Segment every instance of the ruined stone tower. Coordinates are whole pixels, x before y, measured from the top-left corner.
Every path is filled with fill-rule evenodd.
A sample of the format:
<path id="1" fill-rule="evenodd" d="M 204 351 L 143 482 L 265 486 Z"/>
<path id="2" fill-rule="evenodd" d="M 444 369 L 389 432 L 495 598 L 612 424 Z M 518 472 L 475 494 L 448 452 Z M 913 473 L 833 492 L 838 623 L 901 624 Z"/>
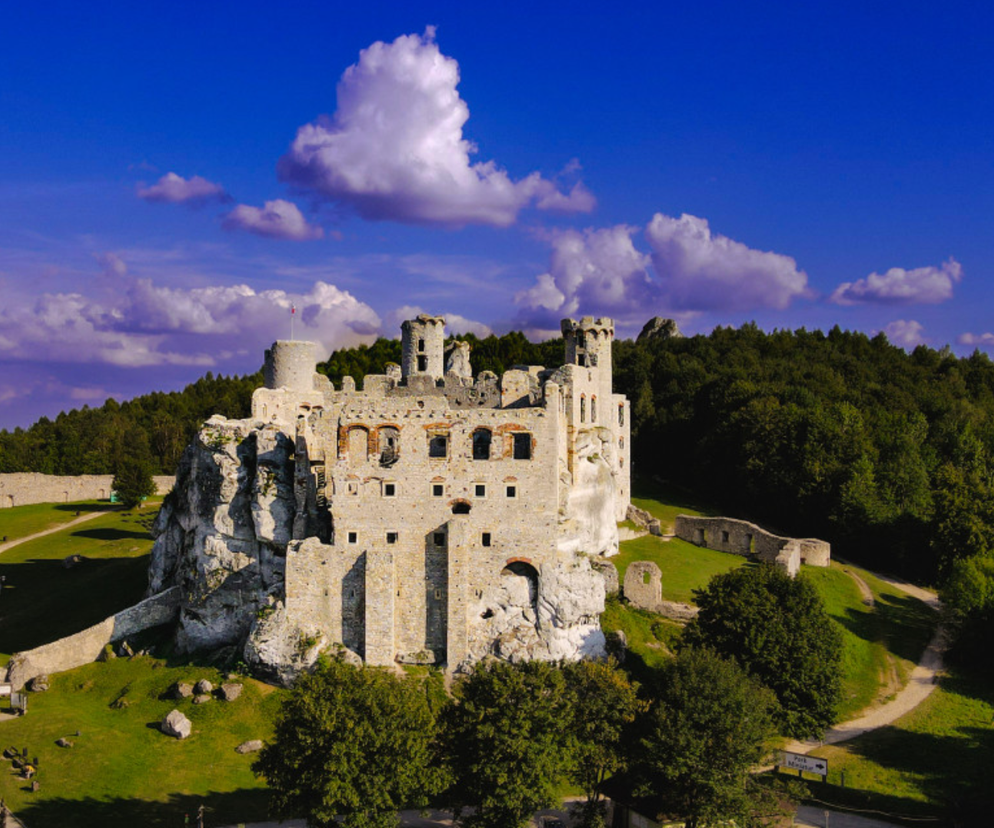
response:
<path id="1" fill-rule="evenodd" d="M 411 377 L 420 376 L 427 376 L 436 382 L 443 377 L 444 371 L 443 349 L 444 345 L 444 318 L 421 314 L 415 319 L 402 322 L 402 378 L 406 380 Z"/>

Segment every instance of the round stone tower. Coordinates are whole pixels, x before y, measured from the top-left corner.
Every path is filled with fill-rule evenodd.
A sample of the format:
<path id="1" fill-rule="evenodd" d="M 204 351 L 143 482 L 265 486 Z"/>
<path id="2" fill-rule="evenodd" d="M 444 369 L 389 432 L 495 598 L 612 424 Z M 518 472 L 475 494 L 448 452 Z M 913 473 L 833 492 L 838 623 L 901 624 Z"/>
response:
<path id="1" fill-rule="evenodd" d="M 445 334 L 445 318 L 421 314 L 416 319 L 404 321 L 402 325 L 402 379 L 417 376 L 429 376 L 436 382 L 444 376 L 444 363 L 443 350 Z"/>
<path id="2" fill-rule="evenodd" d="M 266 351 L 264 367 L 264 383 L 266 388 L 275 389 L 282 388 L 298 392 L 311 392 L 314 388 L 314 377 L 317 360 L 317 343 L 306 341 L 277 341 Z"/>

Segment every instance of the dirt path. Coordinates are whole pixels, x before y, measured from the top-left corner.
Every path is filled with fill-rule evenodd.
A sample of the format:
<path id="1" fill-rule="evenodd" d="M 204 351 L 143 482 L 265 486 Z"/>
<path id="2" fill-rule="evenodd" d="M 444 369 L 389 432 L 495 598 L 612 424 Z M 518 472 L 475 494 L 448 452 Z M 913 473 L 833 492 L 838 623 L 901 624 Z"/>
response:
<path id="1" fill-rule="evenodd" d="M 806 753 L 824 744 L 834 744 L 848 740 L 867 732 L 890 724 L 917 707 L 931 694 L 937 685 L 937 675 L 944 669 L 943 654 L 948 645 L 947 631 L 940 623 L 919 662 L 915 667 L 907 684 L 890 702 L 865 712 L 861 716 L 834 726 L 827 731 L 823 740 L 819 742 L 793 742 L 785 746 L 786 751 Z M 941 603 L 935 592 L 915 586 L 902 580 L 873 573 L 879 579 L 922 601 L 937 611 L 941 609 Z"/>
<path id="2" fill-rule="evenodd" d="M 861 595 L 864 604 L 871 607 L 875 605 L 875 600 L 872 591 L 866 582 L 858 575 L 854 572 L 845 564 L 840 561 L 843 567 L 843 572 L 849 576 L 855 583 Z"/>
<path id="3" fill-rule="evenodd" d="M 5 543 L 0 543 L 0 554 L 10 549 L 19 545 L 66 529 L 109 513 L 105 511 L 97 511 L 82 516 L 73 520 L 27 536 L 9 541 Z"/>

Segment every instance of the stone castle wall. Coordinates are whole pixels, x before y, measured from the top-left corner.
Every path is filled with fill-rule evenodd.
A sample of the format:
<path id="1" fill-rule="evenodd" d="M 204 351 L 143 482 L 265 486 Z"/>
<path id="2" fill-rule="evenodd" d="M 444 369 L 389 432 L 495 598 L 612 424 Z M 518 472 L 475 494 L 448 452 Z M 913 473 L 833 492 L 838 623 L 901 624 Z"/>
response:
<path id="1" fill-rule="evenodd" d="M 95 475 L 61 476 L 27 472 L 0 474 L 0 508 L 41 503 L 68 503 L 86 500 L 100 500 L 109 498 L 112 487 L 113 475 Z M 172 489 L 174 481 L 173 476 L 155 476 L 154 480 L 158 494 L 166 494 Z"/>
<path id="2" fill-rule="evenodd" d="M 28 681 L 36 676 L 64 671 L 96 661 L 103 651 L 107 644 L 127 638 L 147 629 L 176 620 L 181 597 L 179 587 L 174 587 L 122 611 L 83 631 L 28 651 L 14 654 L 7 668 L 6 679 L 18 690 Z"/>
<path id="3" fill-rule="evenodd" d="M 831 545 L 827 542 L 815 539 L 797 539 L 777 536 L 750 522 L 724 517 L 706 517 L 678 515 L 675 522 L 674 532 L 677 537 L 699 546 L 724 552 L 746 556 L 754 556 L 760 560 L 776 564 L 792 575 L 796 574 L 801 564 L 824 567 L 829 565 L 831 557 Z"/>

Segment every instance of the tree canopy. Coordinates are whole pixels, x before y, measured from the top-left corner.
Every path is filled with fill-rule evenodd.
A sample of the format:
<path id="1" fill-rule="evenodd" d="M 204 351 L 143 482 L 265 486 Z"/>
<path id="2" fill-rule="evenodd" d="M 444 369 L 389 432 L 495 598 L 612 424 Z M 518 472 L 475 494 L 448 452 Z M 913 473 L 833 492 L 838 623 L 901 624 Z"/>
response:
<path id="1" fill-rule="evenodd" d="M 155 494 L 156 488 L 151 471 L 149 462 L 143 457 L 129 456 L 121 460 L 112 482 L 112 487 L 117 494 L 119 501 L 127 508 L 132 508 L 140 504 L 142 500 Z"/>
<path id="2" fill-rule="evenodd" d="M 686 820 L 686 828 L 702 828 L 714 825 L 750 825 L 757 811 L 765 804 L 764 790 L 752 779 L 751 768 L 762 760 L 769 740 L 776 734 L 771 714 L 777 703 L 772 693 L 730 660 L 708 649 L 687 648 L 665 668 L 658 698 L 654 700 L 642 726 L 638 745 L 637 774 L 642 781 L 642 792 L 650 794 L 666 814 Z"/>
<path id="3" fill-rule="evenodd" d="M 797 737 L 807 737 L 821 732 L 833 722 L 841 691 L 840 669 L 842 653 L 842 636 L 825 611 L 817 591 L 802 575 L 792 578 L 769 563 L 737 569 L 714 577 L 705 589 L 694 593 L 700 614 L 685 628 L 682 641 L 686 647 L 708 647 L 728 658 L 732 658 L 774 692 L 779 703 L 777 716 L 784 733 Z"/>
<path id="4" fill-rule="evenodd" d="M 276 721 L 274 738 L 260 753 L 252 769 L 265 778 L 272 791 L 273 814 L 282 818 L 306 816 L 310 826 L 334 826 L 336 815 L 345 815 L 342 824 L 348 828 L 388 828 L 399 824 L 399 809 L 426 807 L 429 797 L 442 787 L 442 776 L 433 754 L 436 718 L 423 684 L 413 678 L 401 678 L 378 668 L 357 668 L 335 660 L 321 665 L 312 674 L 303 674 L 282 704 Z"/>

